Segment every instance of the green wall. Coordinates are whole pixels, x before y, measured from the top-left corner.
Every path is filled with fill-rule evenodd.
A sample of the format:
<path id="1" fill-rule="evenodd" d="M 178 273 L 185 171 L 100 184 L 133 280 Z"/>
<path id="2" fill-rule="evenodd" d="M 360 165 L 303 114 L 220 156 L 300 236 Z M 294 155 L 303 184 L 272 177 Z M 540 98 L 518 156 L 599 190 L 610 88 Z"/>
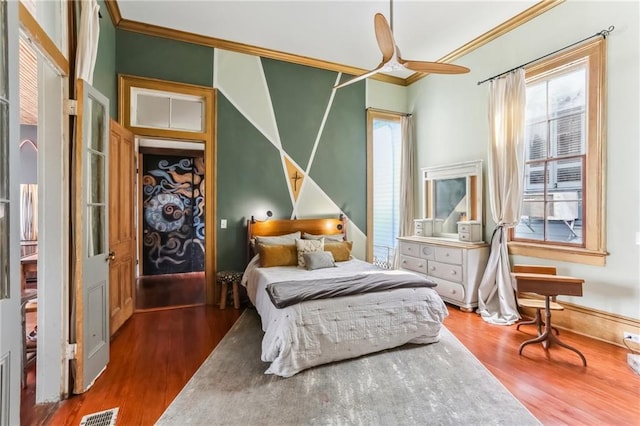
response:
<path id="1" fill-rule="evenodd" d="M 291 218 L 299 201 L 293 199 L 283 157 L 292 160 L 304 174 L 308 167 L 306 202 L 334 205 L 336 213 L 342 210 L 361 231 L 366 233 L 366 149 L 365 82 L 360 82 L 339 90 L 332 100 L 331 92 L 338 73 L 279 61 L 222 51 L 201 46 L 118 30 L 116 34 L 116 71 L 120 73 L 218 88 L 217 123 L 217 213 L 217 264 L 219 270 L 230 269 L 242 270 L 245 264 L 246 222 L 252 215 L 259 215 L 269 209 L 274 212 L 274 218 Z M 227 229 L 219 229 L 220 219 L 227 219 Z M 315 157 L 311 154 L 318 139 Z M 322 124 L 326 113 L 327 119 L 323 129 Z"/>
<path id="2" fill-rule="evenodd" d="M 126 31 L 117 30 L 116 61 L 118 73 L 147 77 L 176 82 L 193 84 L 211 87 L 213 79 L 213 49 L 208 47 Z"/>

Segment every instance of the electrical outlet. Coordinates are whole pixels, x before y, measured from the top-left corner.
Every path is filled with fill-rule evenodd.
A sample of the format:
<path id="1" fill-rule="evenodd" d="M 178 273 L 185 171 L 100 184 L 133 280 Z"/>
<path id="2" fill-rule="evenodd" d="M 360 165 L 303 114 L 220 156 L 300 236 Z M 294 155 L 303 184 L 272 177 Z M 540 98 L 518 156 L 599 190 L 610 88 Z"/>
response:
<path id="1" fill-rule="evenodd" d="M 623 339 L 625 340 L 629 340 L 636 343 L 640 344 L 640 335 L 628 332 L 623 332 Z"/>

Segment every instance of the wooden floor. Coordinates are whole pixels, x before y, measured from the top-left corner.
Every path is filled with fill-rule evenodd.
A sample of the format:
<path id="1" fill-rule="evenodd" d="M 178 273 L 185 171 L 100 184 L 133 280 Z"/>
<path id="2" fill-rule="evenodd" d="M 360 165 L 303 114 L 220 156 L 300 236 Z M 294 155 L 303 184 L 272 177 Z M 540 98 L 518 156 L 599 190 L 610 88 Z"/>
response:
<path id="1" fill-rule="evenodd" d="M 446 326 L 544 425 L 640 425 L 640 376 L 634 374 L 626 362 L 626 349 L 563 331 L 560 336 L 566 342 L 580 349 L 587 358 L 588 366 L 584 369 L 576 353 L 554 346 L 547 352 L 539 345 L 529 345 L 519 357 L 518 346 L 534 332 L 530 327 L 517 332 L 515 327 L 494 326 L 484 323 L 477 314 L 460 312 L 456 307 L 449 307 L 450 315 L 445 321 Z M 22 425 L 78 425 L 83 415 L 119 406 L 118 425 L 152 425 L 239 316 L 241 310 L 197 307 L 135 314 L 116 335 L 112 342 L 111 359 L 107 370 L 96 382 L 91 390 L 83 395 L 75 396 L 56 407 L 22 407 Z"/>
<path id="2" fill-rule="evenodd" d="M 136 293 L 135 297 L 136 303 L 136 310 L 149 310 L 172 307 L 201 305 L 205 303 L 205 279 L 204 272 L 191 272 L 185 273 L 141 276 L 136 281 Z"/>

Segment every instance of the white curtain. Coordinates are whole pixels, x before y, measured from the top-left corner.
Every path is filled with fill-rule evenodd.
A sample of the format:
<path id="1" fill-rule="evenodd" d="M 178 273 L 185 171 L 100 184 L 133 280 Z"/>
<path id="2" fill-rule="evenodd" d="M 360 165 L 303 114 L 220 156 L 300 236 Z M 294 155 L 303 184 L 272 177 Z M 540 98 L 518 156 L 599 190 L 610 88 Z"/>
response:
<path id="1" fill-rule="evenodd" d="M 98 47 L 99 33 L 99 6 L 96 0 L 82 0 L 80 3 L 80 14 L 76 61 L 76 78 L 86 80 L 90 85 L 92 83 L 95 65 Z"/>
<path id="2" fill-rule="evenodd" d="M 401 145 L 400 179 L 399 186 L 399 215 L 400 213 L 398 236 L 404 236 L 413 234 L 414 204 L 414 187 L 415 165 L 414 152 L 413 129 L 413 119 L 411 115 L 402 116 L 401 123 L 402 138 Z M 394 257 L 394 269 L 398 269 L 399 265 L 399 257 L 396 250 Z"/>
<path id="3" fill-rule="evenodd" d="M 22 241 L 37 241 L 38 237 L 38 209 L 37 188 L 37 184 L 20 184 L 20 225 L 21 233 L 20 237 Z"/>
<path id="4" fill-rule="evenodd" d="M 488 171 L 491 213 L 496 226 L 491 241 L 491 251 L 487 266 L 479 288 L 478 299 L 478 311 L 485 321 L 493 324 L 510 325 L 517 321 L 520 317 L 510 276 L 510 265 L 507 246 L 507 231 L 519 223 L 521 201 L 523 189 L 524 145 L 526 95 L 525 72 L 521 69 L 505 76 L 491 81 L 489 105 L 490 142 Z"/>

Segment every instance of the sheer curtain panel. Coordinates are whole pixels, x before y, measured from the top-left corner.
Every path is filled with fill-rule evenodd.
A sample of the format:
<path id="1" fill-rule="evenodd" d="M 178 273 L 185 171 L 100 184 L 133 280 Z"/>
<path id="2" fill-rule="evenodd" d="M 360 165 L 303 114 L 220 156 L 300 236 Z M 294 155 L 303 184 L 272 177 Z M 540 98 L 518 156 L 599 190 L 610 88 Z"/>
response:
<path id="1" fill-rule="evenodd" d="M 410 235 L 413 231 L 414 207 L 414 187 L 415 165 L 414 152 L 413 129 L 413 119 L 410 114 L 401 118 L 402 133 L 401 155 L 399 193 L 399 211 L 400 215 L 398 236 L 403 236 Z M 399 259 L 396 242 L 393 264 L 394 269 L 398 269 L 399 265 Z"/>
<path id="2" fill-rule="evenodd" d="M 96 60 L 99 36 L 99 6 L 96 0 L 82 0 L 80 3 L 80 18 L 78 39 L 77 46 L 76 62 L 77 66 L 76 71 L 76 78 L 86 80 L 90 85 L 92 82 Z"/>
<path id="3" fill-rule="evenodd" d="M 511 282 L 507 243 L 507 230 L 517 225 L 520 217 L 520 205 L 523 188 L 524 142 L 526 96 L 525 69 L 519 69 L 502 78 L 491 80 L 489 102 L 489 157 L 488 168 L 490 204 L 492 217 L 496 225 L 491 241 L 491 251 L 485 272 L 479 287 L 478 298 L 478 312 L 486 322 L 501 325 L 509 325 L 515 323 L 520 317 L 517 308 L 514 289 Z"/>

